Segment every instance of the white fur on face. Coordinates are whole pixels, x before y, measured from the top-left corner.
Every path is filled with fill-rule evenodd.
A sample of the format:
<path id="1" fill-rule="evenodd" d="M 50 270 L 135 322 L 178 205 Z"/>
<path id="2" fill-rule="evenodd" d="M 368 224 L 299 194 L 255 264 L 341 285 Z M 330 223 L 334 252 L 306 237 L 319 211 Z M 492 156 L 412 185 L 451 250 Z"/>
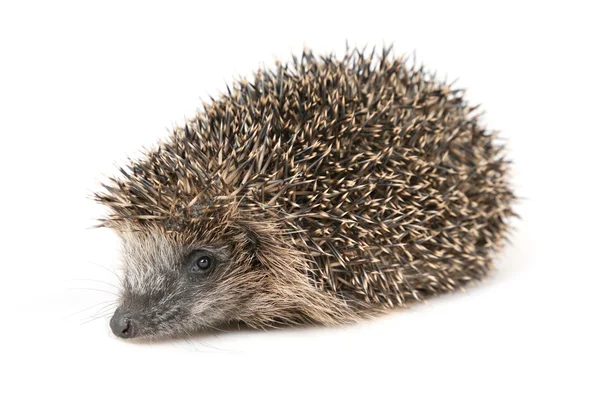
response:
<path id="1" fill-rule="evenodd" d="M 170 240 L 164 233 L 152 230 L 147 232 L 125 232 L 121 234 L 123 241 L 123 263 L 125 267 L 125 283 L 132 294 L 136 295 L 157 293 L 164 288 L 166 276 L 175 272 L 181 266 L 182 251 L 174 241 Z"/>

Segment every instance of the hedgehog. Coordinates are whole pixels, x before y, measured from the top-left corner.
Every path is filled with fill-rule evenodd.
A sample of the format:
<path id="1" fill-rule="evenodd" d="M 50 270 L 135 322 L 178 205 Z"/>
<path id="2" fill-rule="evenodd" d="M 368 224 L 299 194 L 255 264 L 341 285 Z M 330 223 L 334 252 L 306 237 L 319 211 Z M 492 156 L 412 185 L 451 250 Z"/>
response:
<path id="1" fill-rule="evenodd" d="M 250 79 L 238 79 L 225 93 L 204 103 L 196 115 L 171 130 L 169 136 L 115 174 L 93 197 L 109 210 L 98 225 L 113 229 L 122 240 L 122 284 L 118 306 L 109 323 L 114 334 L 122 338 L 158 338 L 183 335 L 237 323 L 257 329 L 302 324 L 339 325 L 398 309 L 441 293 L 452 291 L 484 277 L 493 267 L 494 257 L 504 243 L 515 197 L 509 183 L 505 144 L 498 144 L 497 133 L 482 126 L 480 113 L 464 99 L 464 90 L 455 88 L 405 57 L 395 57 L 389 47 L 382 50 L 347 48 L 344 56 L 316 55 L 308 49 L 286 63 L 277 60 L 273 68 L 258 69 Z"/>

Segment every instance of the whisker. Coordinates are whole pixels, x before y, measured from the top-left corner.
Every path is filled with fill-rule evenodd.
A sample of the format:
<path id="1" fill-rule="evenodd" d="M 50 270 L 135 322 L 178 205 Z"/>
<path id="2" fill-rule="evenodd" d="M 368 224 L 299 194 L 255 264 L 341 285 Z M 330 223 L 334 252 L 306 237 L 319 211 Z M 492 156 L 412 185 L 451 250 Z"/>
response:
<path id="1" fill-rule="evenodd" d="M 105 281 L 93 279 L 85 279 L 81 278 L 83 279 L 71 279 L 74 281 L 81 281 L 96 282 L 105 284 L 110 286 L 118 290 L 121 290 L 121 288 L 115 285 Z"/>
<path id="2" fill-rule="evenodd" d="M 109 315 L 113 313 L 112 308 L 115 305 L 111 304 L 107 304 L 88 317 L 82 318 L 82 320 L 87 320 L 85 319 L 91 318 L 92 319 L 101 317 L 103 315 Z M 110 311 L 108 310 L 110 307 Z"/>
<path id="3" fill-rule="evenodd" d="M 121 277 L 113 270 L 109 268 L 99 264 L 92 261 L 88 261 L 88 263 L 89 263 L 96 266 L 101 268 L 111 273 L 119 280 L 121 280 Z"/>
<path id="4" fill-rule="evenodd" d="M 77 287 L 79 288 L 68 288 L 65 290 L 86 290 L 102 292 L 110 294 L 116 296 L 120 296 L 116 293 L 105 290 L 96 288 L 81 288 Z"/>
<path id="5" fill-rule="evenodd" d="M 69 318 L 76 315 L 84 312 L 91 309 L 107 303 L 116 304 L 116 300 L 107 300 L 95 304 L 82 310 L 78 311 L 75 312 L 65 316 L 64 318 Z"/>
<path id="6" fill-rule="evenodd" d="M 112 315 L 112 312 L 108 312 L 110 313 L 104 313 L 103 315 L 99 315 L 89 319 L 81 323 L 80 325 L 83 325 L 101 318 L 110 317 L 108 316 Z"/>

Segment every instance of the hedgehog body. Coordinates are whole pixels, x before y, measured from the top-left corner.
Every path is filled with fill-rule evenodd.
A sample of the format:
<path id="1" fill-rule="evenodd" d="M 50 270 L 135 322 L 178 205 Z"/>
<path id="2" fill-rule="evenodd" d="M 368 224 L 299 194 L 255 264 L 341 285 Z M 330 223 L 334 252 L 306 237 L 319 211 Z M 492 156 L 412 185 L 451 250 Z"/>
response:
<path id="1" fill-rule="evenodd" d="M 123 237 L 125 270 L 121 305 L 110 323 L 119 337 L 151 337 L 181 333 L 239 320 L 255 327 L 308 322 L 332 324 L 350 321 L 457 288 L 482 277 L 491 269 L 493 256 L 503 242 L 514 196 L 508 184 L 504 150 L 479 122 L 475 109 L 464 100 L 462 92 L 385 51 L 378 55 L 352 50 L 340 59 L 331 56 L 317 57 L 307 51 L 289 64 L 278 64 L 274 70 L 261 70 L 249 81 L 240 81 L 222 97 L 211 102 L 141 160 L 134 161 L 96 197 L 112 211 L 102 224 L 115 229 Z"/>

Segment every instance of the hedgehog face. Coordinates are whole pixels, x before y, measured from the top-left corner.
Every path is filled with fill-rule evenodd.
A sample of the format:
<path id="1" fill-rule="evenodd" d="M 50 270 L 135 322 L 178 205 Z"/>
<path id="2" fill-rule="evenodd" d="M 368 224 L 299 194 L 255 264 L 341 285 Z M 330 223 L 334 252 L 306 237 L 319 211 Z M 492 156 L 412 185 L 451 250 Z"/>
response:
<path id="1" fill-rule="evenodd" d="M 282 231 L 277 225 L 262 218 L 260 222 L 252 221 L 247 213 L 241 221 L 228 216 L 213 218 L 211 224 L 187 226 L 184 232 L 168 232 L 161 228 L 117 229 L 123 241 L 123 288 L 119 306 L 109 323 L 114 333 L 121 338 L 155 338 L 185 334 L 237 321 L 252 327 L 266 327 L 278 324 L 315 323 L 333 324 L 356 319 L 356 315 L 348 309 L 346 303 L 317 288 L 308 276 L 309 263 L 302 254 L 295 249 L 292 241 L 283 239 Z"/>
<path id="2" fill-rule="evenodd" d="M 208 240 L 187 236 L 171 235 L 159 230 L 122 233 L 124 273 L 121 303 L 110 322 L 114 334 L 123 338 L 146 338 L 170 336 L 208 328 L 242 318 L 247 303 L 263 293 L 258 286 L 268 278 L 265 268 L 253 268 L 252 259 L 235 237 L 212 237 Z"/>

